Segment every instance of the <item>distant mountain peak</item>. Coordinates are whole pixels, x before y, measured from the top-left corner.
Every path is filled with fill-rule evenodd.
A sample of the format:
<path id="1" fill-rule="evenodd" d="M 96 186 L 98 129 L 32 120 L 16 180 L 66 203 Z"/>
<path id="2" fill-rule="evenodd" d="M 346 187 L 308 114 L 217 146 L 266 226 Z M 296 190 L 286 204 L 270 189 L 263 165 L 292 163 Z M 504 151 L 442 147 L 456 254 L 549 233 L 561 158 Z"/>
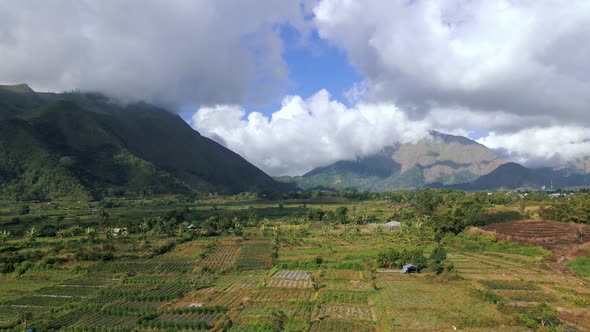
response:
<path id="1" fill-rule="evenodd" d="M 26 84 L 24 83 L 20 83 L 22 84 L 8 85 L 0 85 L 0 89 L 10 92 L 15 93 L 19 93 L 23 94 L 28 93 L 37 93 Z"/>
<path id="2" fill-rule="evenodd" d="M 446 134 L 431 130 L 430 136 L 413 143 L 398 144 L 382 148 L 379 152 L 352 160 L 341 160 L 327 166 L 314 169 L 303 176 L 295 179 L 302 188 L 322 187 L 340 189 L 351 187 L 368 190 L 389 190 L 403 188 L 418 188 L 431 183 L 453 184 L 469 182 L 481 176 L 489 173 L 506 162 L 484 146 L 465 137 Z"/>
<path id="3" fill-rule="evenodd" d="M 467 145 L 481 145 L 481 144 L 475 141 L 463 136 L 460 136 L 443 133 L 440 132 L 435 130 L 430 130 L 429 133 L 432 137 L 437 139 L 441 139 L 446 143 L 457 143 Z"/>

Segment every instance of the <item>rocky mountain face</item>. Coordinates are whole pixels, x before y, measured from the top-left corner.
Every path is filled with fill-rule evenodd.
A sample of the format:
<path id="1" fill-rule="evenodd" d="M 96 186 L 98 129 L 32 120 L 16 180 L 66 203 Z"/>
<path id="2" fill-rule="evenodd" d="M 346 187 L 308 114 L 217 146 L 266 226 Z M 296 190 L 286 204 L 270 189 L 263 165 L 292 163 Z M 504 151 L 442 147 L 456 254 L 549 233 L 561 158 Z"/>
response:
<path id="1" fill-rule="evenodd" d="M 431 130 L 430 136 L 418 142 L 411 144 L 400 144 L 384 148 L 379 153 L 354 160 L 340 161 L 328 166 L 315 169 L 300 177 L 282 177 L 281 181 L 294 181 L 301 188 L 307 189 L 317 187 L 340 189 L 355 187 L 359 189 L 376 191 L 406 188 L 418 188 L 430 184 L 450 185 L 469 182 L 489 173 L 506 162 L 484 146 L 465 137 L 444 134 Z"/>

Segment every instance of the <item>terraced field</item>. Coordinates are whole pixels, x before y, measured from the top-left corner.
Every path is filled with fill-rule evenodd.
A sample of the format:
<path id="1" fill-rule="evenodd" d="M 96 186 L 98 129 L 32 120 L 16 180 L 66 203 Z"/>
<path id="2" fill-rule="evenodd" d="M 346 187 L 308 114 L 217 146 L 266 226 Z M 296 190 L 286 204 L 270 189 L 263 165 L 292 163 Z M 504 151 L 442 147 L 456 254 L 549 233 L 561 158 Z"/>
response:
<path id="1" fill-rule="evenodd" d="M 269 241 L 263 240 L 251 240 L 245 242 L 242 247 L 240 254 L 237 260 L 237 268 L 241 270 L 251 270 L 268 269 L 270 266 L 270 245 Z"/>
<path id="2" fill-rule="evenodd" d="M 240 255 L 241 247 L 239 243 L 235 241 L 230 242 L 226 241 L 215 246 L 212 252 L 203 259 L 198 262 L 198 266 L 201 270 L 203 268 L 219 272 L 226 272 L 234 268 L 235 268 L 237 259 Z"/>
<path id="3" fill-rule="evenodd" d="M 590 233 L 590 225 L 559 222 L 545 221 L 526 220 L 521 221 L 498 223 L 491 224 L 482 228 L 487 231 L 493 232 L 503 238 L 509 238 L 518 241 L 540 245 L 548 249 L 570 248 L 574 245 L 584 243 L 578 239 L 578 229 L 587 234 Z"/>
<path id="4" fill-rule="evenodd" d="M 590 317 L 587 313 L 587 309 L 590 305 L 590 294 L 587 289 L 587 280 L 561 274 L 547 267 L 545 263 L 538 262 L 534 257 L 494 252 L 463 252 L 449 254 L 459 273 L 469 281 L 476 283 L 481 291 L 490 293 L 507 306 L 524 307 L 542 303 L 549 303 L 560 308 L 560 315 L 572 328 L 582 330 L 590 330 Z"/>
<path id="5" fill-rule="evenodd" d="M 267 282 L 267 286 L 276 287 L 283 287 L 288 288 L 292 287 L 299 288 L 307 288 L 312 287 L 311 279 L 309 273 L 305 271 L 293 270 L 280 270 L 272 276 L 272 278 Z"/>
<path id="6" fill-rule="evenodd" d="M 494 242 L 499 251 L 448 246 L 448 258 L 454 265 L 457 274 L 437 276 L 429 269 L 420 274 L 402 274 L 376 268 L 376 255 L 381 249 L 394 247 L 402 250 L 418 237 L 396 233 L 374 236 L 364 231 L 356 235 L 337 230 L 326 238 L 324 233 L 302 237 L 300 246 L 291 242 L 279 248 L 277 265 L 269 266 L 272 238 L 255 236 L 240 238 L 230 235 L 184 242 L 162 255 L 97 263 L 84 269 L 70 270 L 30 271 L 21 276 L 0 276 L 0 330 L 4 322 L 14 322 L 25 312 L 31 312 L 36 319 L 34 328 L 41 331 L 184 331 L 207 330 L 250 331 L 430 331 L 451 330 L 484 331 L 518 331 L 526 329 L 517 311 L 543 302 L 559 309 L 559 317 L 567 328 L 582 331 L 590 329 L 588 280 L 559 273 L 548 267 L 544 256 L 536 258 L 536 252 L 546 253 L 538 247 L 530 256 L 500 251 L 504 242 Z M 22 330 L 20 324 L 10 331 Z M 305 260 L 300 265 L 297 256 Z"/>

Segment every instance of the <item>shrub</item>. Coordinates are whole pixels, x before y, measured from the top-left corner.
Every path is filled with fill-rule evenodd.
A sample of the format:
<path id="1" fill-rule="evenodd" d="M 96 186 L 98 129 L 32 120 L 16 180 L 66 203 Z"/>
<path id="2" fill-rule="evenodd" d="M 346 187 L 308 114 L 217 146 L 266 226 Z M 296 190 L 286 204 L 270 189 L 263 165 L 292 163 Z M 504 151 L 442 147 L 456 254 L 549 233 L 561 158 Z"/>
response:
<path id="1" fill-rule="evenodd" d="M 383 252 L 380 252 L 377 257 L 377 260 L 380 267 L 388 267 L 390 268 L 395 266 L 399 268 L 406 264 L 413 264 L 422 269 L 428 266 L 428 263 L 422 249 L 414 248 L 416 249 L 405 249 L 401 252 L 394 249 L 389 249 Z"/>
<path id="2" fill-rule="evenodd" d="M 526 308 L 523 314 L 522 318 L 526 326 L 530 328 L 540 327 L 555 327 L 561 324 L 558 318 L 558 311 L 545 303 L 541 303 L 527 308 Z"/>
<path id="3" fill-rule="evenodd" d="M 475 214 L 470 218 L 469 224 L 475 226 L 483 226 L 494 223 L 515 221 L 524 219 L 524 216 L 520 212 L 516 211 L 494 211 L 492 212 L 483 212 Z"/>
<path id="4" fill-rule="evenodd" d="M 386 267 L 390 268 L 398 265 L 398 262 L 400 257 L 400 253 L 395 249 L 389 249 L 387 250 L 379 253 L 377 257 L 377 260 L 379 267 Z"/>
<path id="5" fill-rule="evenodd" d="M 15 263 L 14 266 L 14 270 L 16 275 L 19 276 L 23 275 L 26 271 L 30 269 L 32 265 L 31 261 L 27 260 L 24 261 L 20 263 Z"/>
<path id="6" fill-rule="evenodd" d="M 447 264 L 447 254 L 442 246 L 436 246 L 430 255 L 430 259 L 429 266 L 437 275 L 442 273 L 446 270 L 451 269 L 448 272 L 452 271 L 455 267 L 451 264 L 453 263 Z"/>
<path id="7" fill-rule="evenodd" d="M 322 257 L 318 255 L 319 256 L 316 256 L 314 260 L 316 265 L 321 265 L 323 263 L 323 259 Z"/>

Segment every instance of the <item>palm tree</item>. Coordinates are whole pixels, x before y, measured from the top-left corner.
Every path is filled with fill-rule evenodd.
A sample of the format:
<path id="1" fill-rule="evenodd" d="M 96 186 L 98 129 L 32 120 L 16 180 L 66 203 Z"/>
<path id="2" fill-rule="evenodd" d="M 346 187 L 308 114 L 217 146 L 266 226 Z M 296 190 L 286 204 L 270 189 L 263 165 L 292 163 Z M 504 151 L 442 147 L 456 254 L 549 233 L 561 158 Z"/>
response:
<path id="1" fill-rule="evenodd" d="M 145 236 L 150 227 L 149 223 L 146 220 L 139 225 L 139 227 L 140 229 Z M 143 219 L 145 220 L 145 218 Z"/>
<path id="2" fill-rule="evenodd" d="M 59 238 L 63 238 L 68 237 L 69 233 L 68 234 L 68 230 L 64 229 L 59 229 L 61 230 L 56 231 L 56 236 Z"/>
<path id="3" fill-rule="evenodd" d="M 95 228 L 89 227 L 86 230 L 86 239 L 89 241 L 93 241 L 95 239 L 97 232 Z"/>
<path id="4" fill-rule="evenodd" d="M 102 229 L 102 235 L 104 235 L 105 239 L 109 239 L 113 237 L 113 227 L 108 227 L 108 226 Z"/>
<path id="5" fill-rule="evenodd" d="M 3 230 L 5 231 L 0 232 L 0 245 L 2 245 L 7 241 L 11 234 L 9 231 Z"/>
<path id="6" fill-rule="evenodd" d="M 28 243 L 32 243 L 36 241 L 37 237 L 41 236 L 40 235 L 40 231 L 34 226 L 33 226 L 25 232 L 25 239 Z"/>

